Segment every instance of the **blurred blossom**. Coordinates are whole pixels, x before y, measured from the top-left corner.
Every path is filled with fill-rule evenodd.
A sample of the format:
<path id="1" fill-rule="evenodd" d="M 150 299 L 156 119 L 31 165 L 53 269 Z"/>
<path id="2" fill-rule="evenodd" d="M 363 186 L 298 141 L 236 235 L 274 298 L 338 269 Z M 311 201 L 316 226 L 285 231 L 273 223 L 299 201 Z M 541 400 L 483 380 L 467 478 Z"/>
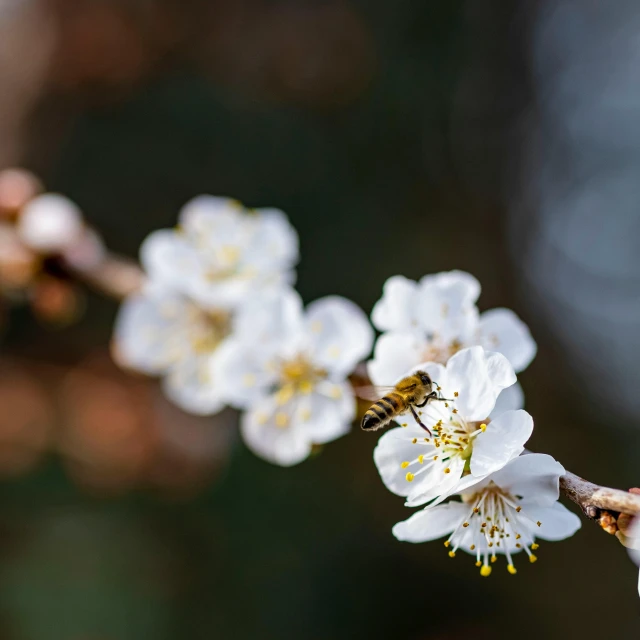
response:
<path id="1" fill-rule="evenodd" d="M 461 495 L 462 502 L 454 501 L 426 508 L 394 526 L 393 533 L 399 540 L 417 543 L 434 540 L 450 534 L 444 546 L 450 548 L 449 556 L 454 557 L 458 548 L 476 557 L 476 564 L 484 578 L 490 575 L 498 554 L 506 556 L 508 573 L 517 573 L 512 556 L 524 550 L 532 563 L 538 559 L 533 552 L 538 549 L 536 538 L 552 541 L 562 540 L 573 535 L 581 526 L 580 519 L 558 502 L 559 492 L 559 477 L 565 473 L 564 468 L 549 455 L 529 454 L 511 460 L 508 464 L 485 479 L 467 488 Z"/>
<path id="2" fill-rule="evenodd" d="M 31 172 L 21 169 L 13 169 L 0 170 L 0 217 L 11 218 L 17 215 L 20 210 L 31 200 L 43 190 L 41 183 Z"/>
<path id="3" fill-rule="evenodd" d="M 254 295 L 295 279 L 294 265 L 298 259 L 298 236 L 284 214 L 276 209 L 247 210 L 234 200 L 200 195 L 182 208 L 178 229 L 154 231 L 143 243 L 140 257 L 150 280 L 142 291 L 131 296 L 123 302 L 114 333 L 114 355 L 120 364 L 149 374 L 163 376 L 165 393 L 180 407 L 195 414 L 210 414 L 221 410 L 224 405 L 220 389 L 220 377 L 214 373 L 220 347 L 233 331 L 233 311 Z"/>
<path id="4" fill-rule="evenodd" d="M 241 419 L 241 432 L 246 443 L 256 454 L 275 464 L 288 466 L 299 463 L 309 456 L 314 445 L 327 443 L 347 433 L 356 414 L 356 401 L 347 377 L 370 351 L 373 340 L 373 332 L 363 311 L 349 300 L 336 296 L 331 296 L 317 300 L 303 310 L 300 296 L 290 287 L 276 293 L 256 295 L 238 311 L 233 335 L 220 349 L 220 354 L 215 364 L 224 398 L 232 405 L 246 410 Z"/>
<path id="5" fill-rule="evenodd" d="M 537 108 L 528 112 L 528 133 L 520 192 L 512 195 L 512 244 L 522 261 L 523 272 L 536 298 L 537 307 L 571 356 L 577 374 L 593 394 L 601 389 L 603 370 L 617 412 L 640 418 L 640 397 L 636 389 L 637 364 L 640 357 L 640 335 L 637 330 L 640 313 L 640 260 L 636 244 L 640 229 L 640 190 L 637 177 L 640 164 L 638 128 L 640 93 L 636 79 L 636 63 L 640 58 L 640 11 L 637 1 L 623 0 L 615 3 L 615 10 L 605 3 L 586 3 L 575 0 L 556 0 L 539 5 L 533 16 L 535 21 L 530 62 L 534 80 Z"/>

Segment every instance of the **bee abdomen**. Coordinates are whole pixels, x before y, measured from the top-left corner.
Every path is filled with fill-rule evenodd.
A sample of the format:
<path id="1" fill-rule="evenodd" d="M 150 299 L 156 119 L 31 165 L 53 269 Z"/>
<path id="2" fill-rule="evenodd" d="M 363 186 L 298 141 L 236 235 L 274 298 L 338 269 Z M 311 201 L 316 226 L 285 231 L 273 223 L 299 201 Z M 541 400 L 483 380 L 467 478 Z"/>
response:
<path id="1" fill-rule="evenodd" d="M 382 427 L 388 422 L 397 414 L 405 408 L 404 400 L 400 394 L 395 393 L 391 393 L 378 401 L 374 404 L 366 411 L 362 421 L 362 428 L 366 430 L 374 430 Z"/>

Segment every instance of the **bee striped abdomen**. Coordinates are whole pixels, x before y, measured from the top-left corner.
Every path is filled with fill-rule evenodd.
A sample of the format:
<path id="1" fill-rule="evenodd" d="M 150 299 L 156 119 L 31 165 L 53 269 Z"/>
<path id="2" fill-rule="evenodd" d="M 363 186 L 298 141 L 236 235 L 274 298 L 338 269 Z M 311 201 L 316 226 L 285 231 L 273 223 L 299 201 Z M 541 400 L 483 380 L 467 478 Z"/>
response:
<path id="1" fill-rule="evenodd" d="M 362 421 L 362 428 L 368 430 L 374 430 L 382 427 L 401 411 L 405 409 L 405 403 L 403 397 L 395 391 L 379 400 L 370 407 L 365 414 Z"/>

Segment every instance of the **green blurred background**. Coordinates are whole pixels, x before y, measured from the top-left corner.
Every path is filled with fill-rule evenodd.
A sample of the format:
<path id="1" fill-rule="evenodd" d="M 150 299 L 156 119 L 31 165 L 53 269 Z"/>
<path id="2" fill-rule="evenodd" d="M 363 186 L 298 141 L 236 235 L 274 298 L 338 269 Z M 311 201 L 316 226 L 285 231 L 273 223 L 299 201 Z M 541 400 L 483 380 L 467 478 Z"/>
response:
<path id="1" fill-rule="evenodd" d="M 536 427 L 530 448 L 554 455 L 573 472 L 610 486 L 638 485 L 638 424 L 613 399 L 607 407 L 580 382 L 581 362 L 569 357 L 539 311 L 520 248 L 530 226 L 511 219 L 508 194 L 518 162 L 523 120 L 535 101 L 528 64 L 528 39 L 536 16 L 531 4 L 453 0 L 173 1 L 27 0 L 0 8 L 0 32 L 15 34 L 0 47 L 0 127 L 1 163 L 34 169 L 47 187 L 73 198 L 113 250 L 133 256 L 149 231 L 174 224 L 180 206 L 199 193 L 233 196 L 252 206 L 277 206 L 288 213 L 302 240 L 297 286 L 306 301 L 334 292 L 351 298 L 369 312 L 389 275 L 414 277 L 451 268 L 470 270 L 482 283 L 481 309 L 509 305 L 531 326 L 540 352 L 521 380 Z M 277 468 L 254 457 L 234 434 L 234 415 L 186 424 L 196 454 L 179 454 L 183 417 L 162 404 L 155 390 L 136 378 L 134 392 L 104 360 L 117 305 L 90 293 L 84 318 L 75 326 L 53 331 L 23 309 L 12 310 L 0 354 L 1 452 L 15 447 L 13 424 L 25 414 L 20 446 L 33 453 L 23 465 L 4 465 L 0 496 L 0 640 L 328 639 L 589 638 L 639 636 L 637 571 L 618 542 L 587 521 L 573 540 L 541 545 L 538 564 L 519 563 L 516 577 L 503 570 L 481 579 L 471 557 L 449 558 L 440 544 L 410 545 L 395 541 L 390 527 L 409 513 L 381 484 L 371 458 L 376 437 L 355 430 L 294 469 Z M 134 424 L 123 440 L 110 436 L 139 409 L 174 429 L 150 476 L 141 477 L 135 456 L 148 432 Z M 68 445 L 49 447 L 50 432 L 83 433 L 94 459 Z M 30 415 L 37 398 L 43 409 Z M 198 458 L 200 445 L 211 454 Z"/>

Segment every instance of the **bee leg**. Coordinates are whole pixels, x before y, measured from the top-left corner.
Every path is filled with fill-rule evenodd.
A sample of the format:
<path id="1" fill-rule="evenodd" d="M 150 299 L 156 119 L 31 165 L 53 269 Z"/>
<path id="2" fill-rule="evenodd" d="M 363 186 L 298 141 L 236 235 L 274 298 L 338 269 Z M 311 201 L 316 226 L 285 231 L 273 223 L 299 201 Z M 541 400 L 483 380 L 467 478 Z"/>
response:
<path id="1" fill-rule="evenodd" d="M 445 401 L 453 402 L 453 400 L 451 400 L 444 398 L 440 397 L 438 392 L 437 391 L 433 391 L 428 395 L 427 395 L 424 401 L 420 404 L 415 404 L 416 407 L 423 407 L 431 400 Z"/>
<path id="2" fill-rule="evenodd" d="M 414 418 L 418 425 L 429 433 L 429 435 L 433 435 L 431 431 L 427 426 L 423 424 L 415 410 L 411 404 L 409 404 L 409 407 Z M 418 406 L 423 406 L 421 405 L 415 405 Z"/>

